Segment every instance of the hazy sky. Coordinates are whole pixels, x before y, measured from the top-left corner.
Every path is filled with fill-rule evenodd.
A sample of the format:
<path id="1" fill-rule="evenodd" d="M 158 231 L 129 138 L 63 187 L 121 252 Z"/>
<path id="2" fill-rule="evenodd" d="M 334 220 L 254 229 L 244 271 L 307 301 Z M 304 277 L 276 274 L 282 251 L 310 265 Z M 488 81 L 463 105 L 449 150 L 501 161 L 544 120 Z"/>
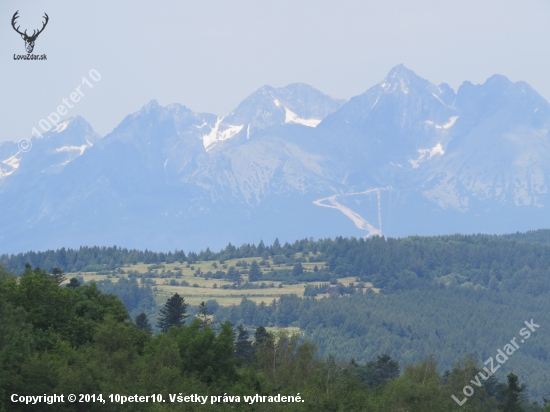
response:
<path id="1" fill-rule="evenodd" d="M 178 102 L 195 111 L 222 115 L 229 112 L 253 91 L 266 84 L 277 87 L 296 82 L 307 83 L 334 97 L 349 99 L 381 81 L 393 66 L 402 63 L 433 83 L 448 82 L 455 90 L 465 79 L 479 84 L 497 72 L 515 81 L 524 80 L 550 101 L 550 0 L 354 0 L 284 0 L 270 1 L 250 0 L 150 1 L 136 0 L 102 1 L 23 1 L 1 0 L 0 5 L 0 118 L 2 122 L 0 141 L 30 137 L 32 129 L 74 91 L 93 68 L 103 76 L 93 89 L 83 86 L 85 96 L 68 111 L 67 116 L 82 115 L 101 136 L 109 133 L 125 116 L 138 110 L 153 98 L 163 105 Z M 47 54 L 47 61 L 14 61 L 13 54 L 25 54 L 24 42 L 11 26 L 11 18 L 17 9 L 20 15 L 19 24 L 30 33 L 40 26 L 44 11 L 50 16 L 49 24 L 37 39 L 34 54 Z"/>

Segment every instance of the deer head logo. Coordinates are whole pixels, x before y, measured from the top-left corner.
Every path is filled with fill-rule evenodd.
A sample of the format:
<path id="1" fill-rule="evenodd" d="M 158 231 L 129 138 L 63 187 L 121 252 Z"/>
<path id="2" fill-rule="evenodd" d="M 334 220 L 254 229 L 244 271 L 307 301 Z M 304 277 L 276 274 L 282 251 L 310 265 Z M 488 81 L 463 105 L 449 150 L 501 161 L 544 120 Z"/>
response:
<path id="1" fill-rule="evenodd" d="M 39 30 L 34 30 L 31 36 L 27 35 L 27 29 L 25 32 L 21 32 L 19 29 L 20 26 L 15 26 L 18 15 L 18 11 L 16 11 L 12 18 L 12 26 L 17 33 L 21 35 L 21 36 L 25 42 L 25 46 L 28 53 L 32 53 L 34 48 L 35 42 L 40 33 L 44 30 L 49 20 L 48 14 L 44 13 L 45 22 L 43 22 L 43 27 Z"/>

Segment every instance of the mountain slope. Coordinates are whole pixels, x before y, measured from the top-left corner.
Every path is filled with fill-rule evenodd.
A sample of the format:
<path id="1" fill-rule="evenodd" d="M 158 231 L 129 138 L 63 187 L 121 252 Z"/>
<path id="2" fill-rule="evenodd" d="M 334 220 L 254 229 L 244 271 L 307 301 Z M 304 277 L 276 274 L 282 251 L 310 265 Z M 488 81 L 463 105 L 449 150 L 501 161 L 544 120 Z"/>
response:
<path id="1" fill-rule="evenodd" d="M 446 84 L 436 86 L 401 65 L 392 69 L 383 81 L 346 102 L 332 98 L 305 84 L 295 84 L 282 88 L 264 86 L 245 99 L 234 111 L 222 117 L 206 113 L 197 113 L 177 103 L 162 108 L 155 100 L 125 119 L 107 136 L 100 138 L 82 118 L 69 119 L 41 139 L 31 139 L 33 149 L 23 153 L 14 142 L 0 145 L 0 249 L 10 251 L 90 244 L 118 244 L 133 247 L 158 249 L 216 247 L 231 242 L 255 241 L 278 237 L 282 240 L 304 237 L 428 234 L 468 231 L 510 232 L 537 228 L 547 220 L 547 182 L 550 172 L 550 105 L 524 82 L 513 83 L 497 74 L 480 86 L 465 82 L 456 93 Z"/>

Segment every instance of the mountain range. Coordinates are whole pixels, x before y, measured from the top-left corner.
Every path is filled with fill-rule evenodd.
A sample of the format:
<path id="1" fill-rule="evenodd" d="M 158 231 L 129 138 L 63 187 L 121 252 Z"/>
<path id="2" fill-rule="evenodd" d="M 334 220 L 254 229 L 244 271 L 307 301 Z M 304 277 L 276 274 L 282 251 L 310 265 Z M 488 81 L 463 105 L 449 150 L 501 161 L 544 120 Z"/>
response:
<path id="1" fill-rule="evenodd" d="M 435 85 L 399 64 L 381 82 L 348 101 L 335 99 L 303 83 L 279 88 L 264 86 L 245 99 L 235 110 L 224 116 L 195 112 L 177 103 L 162 108 L 154 99 L 137 112 L 128 116 L 109 134 L 101 138 L 81 116 L 66 120 L 40 138 L 30 138 L 32 147 L 26 152 L 15 142 L 0 143 L 0 251 L 9 253 L 86 245 L 112 245 L 159 250 L 192 250 L 266 240 L 292 241 L 303 237 L 429 235 L 460 232 L 503 233 L 549 226 L 550 104 L 525 82 L 512 82 L 502 75 L 495 75 L 479 86 L 465 81 L 456 92 L 447 84 Z"/>

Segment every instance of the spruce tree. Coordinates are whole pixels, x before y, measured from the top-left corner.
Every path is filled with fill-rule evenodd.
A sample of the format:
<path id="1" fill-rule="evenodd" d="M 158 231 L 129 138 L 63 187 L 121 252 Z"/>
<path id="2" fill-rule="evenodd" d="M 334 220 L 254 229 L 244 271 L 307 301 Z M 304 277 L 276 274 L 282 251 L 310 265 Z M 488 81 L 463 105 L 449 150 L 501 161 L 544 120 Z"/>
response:
<path id="1" fill-rule="evenodd" d="M 293 276 L 298 276 L 302 274 L 303 272 L 303 267 L 301 263 L 299 262 L 293 266 L 292 275 Z"/>
<path id="2" fill-rule="evenodd" d="M 521 406 L 522 402 L 527 400 L 524 392 L 526 388 L 525 384 L 519 385 L 518 380 L 518 376 L 512 373 L 507 375 L 508 381 L 507 387 L 502 390 L 501 393 L 504 397 L 503 412 L 524 412 L 524 410 Z"/>
<path id="3" fill-rule="evenodd" d="M 382 354 L 384 355 L 379 356 L 375 364 L 375 368 L 378 374 L 381 384 L 385 385 L 388 380 L 396 379 L 399 375 L 400 368 L 398 362 L 394 360 L 392 360 L 391 356 L 387 354 Z"/>
<path id="4" fill-rule="evenodd" d="M 272 246 L 273 255 L 274 254 L 278 254 L 282 252 L 282 247 L 281 249 L 280 243 L 278 239 L 279 238 L 276 238 Z"/>
<path id="5" fill-rule="evenodd" d="M 186 304 L 183 297 L 176 293 L 170 298 L 169 298 L 164 306 L 160 311 L 158 326 L 162 332 L 167 332 L 172 326 L 181 327 L 185 322 L 185 318 L 189 316 L 186 312 L 188 304 Z"/>
<path id="6" fill-rule="evenodd" d="M 203 326 L 209 325 L 212 321 L 208 318 L 211 313 L 204 301 L 200 303 L 198 316 L 202 322 Z"/>
<path id="7" fill-rule="evenodd" d="M 261 279 L 262 273 L 259 267 L 259 265 L 254 259 L 251 264 L 248 275 L 248 279 L 250 282 L 255 281 L 257 281 Z"/>
<path id="8" fill-rule="evenodd" d="M 257 251 L 260 256 L 261 256 L 266 249 L 265 245 L 263 241 L 264 240 L 261 240 L 257 247 Z"/>
<path id="9" fill-rule="evenodd" d="M 267 342 L 269 338 L 269 334 L 265 328 L 264 326 L 260 326 L 258 327 L 257 327 L 254 334 L 255 340 L 254 346 L 260 346 Z"/>
<path id="10" fill-rule="evenodd" d="M 235 344 L 235 356 L 238 358 L 244 358 L 249 363 L 252 359 L 254 350 L 252 344 L 248 339 L 249 337 L 249 333 L 245 327 L 241 323 L 237 327 L 238 335 Z"/>
<path id="11" fill-rule="evenodd" d="M 242 278 L 240 272 L 236 270 L 234 266 L 230 266 L 228 271 L 226 275 L 227 280 L 231 281 L 237 284 L 238 286 L 242 282 Z"/>
<path id="12" fill-rule="evenodd" d="M 376 361 L 369 361 L 359 372 L 360 379 L 373 388 L 381 385 L 385 386 L 388 380 L 396 379 L 399 375 L 400 368 L 398 362 L 393 360 L 388 354 L 384 354 L 378 356 Z"/>
<path id="13" fill-rule="evenodd" d="M 146 314 L 142 311 L 135 319 L 135 327 L 138 329 L 147 331 L 150 335 L 152 332 L 152 328 L 150 324 Z"/>

